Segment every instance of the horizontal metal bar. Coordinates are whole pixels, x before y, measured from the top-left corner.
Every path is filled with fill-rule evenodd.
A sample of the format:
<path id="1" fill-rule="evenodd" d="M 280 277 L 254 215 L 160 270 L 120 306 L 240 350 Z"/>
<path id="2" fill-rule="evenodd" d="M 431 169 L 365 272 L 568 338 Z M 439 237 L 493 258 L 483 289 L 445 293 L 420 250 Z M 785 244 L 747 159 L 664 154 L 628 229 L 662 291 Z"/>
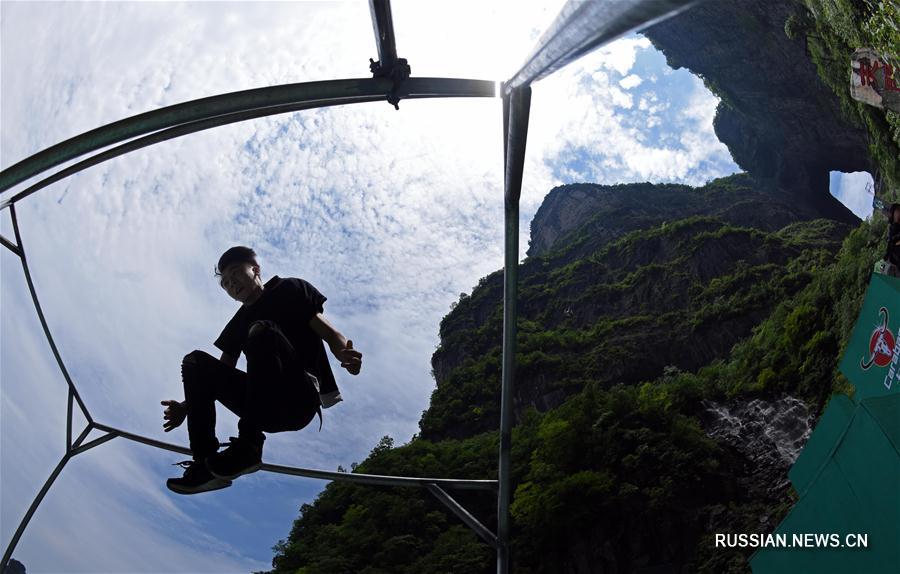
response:
<path id="1" fill-rule="evenodd" d="M 21 258 L 22 254 L 21 250 L 13 243 L 6 238 L 0 235 L 0 243 L 19 257 Z"/>
<path id="2" fill-rule="evenodd" d="M 442 479 L 377 475 L 326 471 L 264 464 L 262 469 L 272 472 L 330 480 L 336 480 L 371 485 L 401 486 L 410 487 L 423 487 L 427 488 L 429 484 L 437 484 L 451 488 L 474 490 L 497 490 L 497 480 Z"/>
<path id="3" fill-rule="evenodd" d="M 190 456 L 192 452 L 189 448 L 181 447 L 173 444 L 167 443 L 125 431 L 99 423 L 95 423 L 94 427 L 108 433 L 115 433 L 116 435 L 129 440 L 173 452 Z"/>
<path id="4" fill-rule="evenodd" d="M 497 536 L 486 527 L 447 493 L 434 483 L 428 485 L 428 490 L 449 509 L 486 542 L 490 544 L 495 548 L 499 547 L 499 540 Z"/>
<path id="5" fill-rule="evenodd" d="M 77 401 L 88 423 L 93 422 L 91 417 L 76 388 L 67 370 L 57 347 L 51 334 L 36 293 L 29 267 L 18 223 L 15 206 L 10 207 L 15 237 L 20 251 L 20 258 L 28 287 L 43 330 L 59 367 L 72 393 Z"/>
<path id="6" fill-rule="evenodd" d="M 247 90 L 199 99 L 132 116 L 89 131 L 49 147 L 19 162 L 0 172 L 0 193 L 46 170 L 87 153 L 142 135 L 190 122 L 238 112 L 303 103 L 318 102 L 323 106 L 386 99 L 394 86 L 393 82 L 384 78 L 360 78 L 292 84 Z M 460 97 L 496 97 L 495 82 L 482 80 L 439 78 L 411 78 L 403 84 L 400 94 L 403 98 Z"/>
<path id="7" fill-rule="evenodd" d="M 442 479 L 386 476 L 338 472 L 300 468 L 269 464 L 263 464 L 262 469 L 270 472 L 330 480 L 339 480 L 364 484 L 427 487 L 428 483 L 433 483 L 454 488 L 482 490 L 496 490 L 497 480 Z M 124 431 L 102 424 L 96 423 L 95 428 L 112 433 L 127 439 L 159 448 L 188 455 L 192 454 L 190 449 L 159 441 Z"/>
<path id="8" fill-rule="evenodd" d="M 515 88 L 528 85 L 549 75 L 593 50 L 624 35 L 650 26 L 673 16 L 697 3 L 697 0 L 569 0 L 562 9 L 556 19 L 542 36 L 523 66 L 504 84 L 505 93 L 509 93 Z"/>
<path id="9" fill-rule="evenodd" d="M 37 509 L 52 485 L 61 472 L 64 467 L 71 457 L 67 452 L 62 458 L 49 477 L 33 501 L 19 525 L 12 538 L 6 550 L 0 563 L 0 572 L 7 572 L 7 566 L 21 536 Z"/>

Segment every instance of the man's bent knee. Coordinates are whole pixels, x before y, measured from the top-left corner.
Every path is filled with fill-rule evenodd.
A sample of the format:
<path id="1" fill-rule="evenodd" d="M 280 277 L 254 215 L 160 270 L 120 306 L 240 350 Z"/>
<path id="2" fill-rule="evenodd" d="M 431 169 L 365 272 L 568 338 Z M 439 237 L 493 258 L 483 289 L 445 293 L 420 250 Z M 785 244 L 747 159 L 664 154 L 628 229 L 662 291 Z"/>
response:
<path id="1" fill-rule="evenodd" d="M 184 380 L 193 378 L 193 375 L 198 372 L 204 362 L 208 363 L 211 360 L 215 361 L 216 359 L 204 351 L 196 350 L 184 356 L 181 366 L 182 378 Z"/>
<path id="2" fill-rule="evenodd" d="M 195 365 L 200 363 L 208 358 L 215 358 L 203 351 L 199 350 L 196 350 L 184 356 L 182 361 L 182 365 Z"/>

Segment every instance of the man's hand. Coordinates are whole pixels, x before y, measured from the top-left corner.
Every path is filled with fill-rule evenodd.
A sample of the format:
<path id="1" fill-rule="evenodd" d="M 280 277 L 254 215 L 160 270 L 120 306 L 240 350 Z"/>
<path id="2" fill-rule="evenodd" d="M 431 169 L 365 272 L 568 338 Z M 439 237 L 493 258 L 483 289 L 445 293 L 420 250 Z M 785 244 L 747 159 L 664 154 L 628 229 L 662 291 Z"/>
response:
<path id="1" fill-rule="evenodd" d="M 361 369 L 361 364 L 362 354 L 358 351 L 352 348 L 352 340 L 347 340 L 346 346 L 342 349 L 333 350 L 333 353 L 337 359 L 341 361 L 341 367 L 345 368 L 351 375 L 357 375 Z"/>
<path id="2" fill-rule="evenodd" d="M 165 400 L 160 403 L 167 407 L 164 412 L 163 418 L 168 422 L 163 423 L 165 432 L 168 432 L 181 425 L 185 418 L 187 413 L 186 403 L 179 402 L 174 400 Z"/>

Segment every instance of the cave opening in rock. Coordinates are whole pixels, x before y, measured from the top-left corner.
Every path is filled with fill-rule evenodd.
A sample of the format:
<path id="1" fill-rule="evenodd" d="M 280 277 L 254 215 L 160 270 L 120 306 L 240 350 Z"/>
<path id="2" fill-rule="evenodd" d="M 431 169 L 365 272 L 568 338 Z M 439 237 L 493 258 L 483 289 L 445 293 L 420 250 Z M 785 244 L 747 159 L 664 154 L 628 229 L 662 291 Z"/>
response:
<path id="1" fill-rule="evenodd" d="M 846 173 L 838 171 L 831 171 L 829 185 L 831 194 L 860 218 L 865 219 L 871 216 L 873 212 L 874 182 L 872 175 L 865 171 Z"/>

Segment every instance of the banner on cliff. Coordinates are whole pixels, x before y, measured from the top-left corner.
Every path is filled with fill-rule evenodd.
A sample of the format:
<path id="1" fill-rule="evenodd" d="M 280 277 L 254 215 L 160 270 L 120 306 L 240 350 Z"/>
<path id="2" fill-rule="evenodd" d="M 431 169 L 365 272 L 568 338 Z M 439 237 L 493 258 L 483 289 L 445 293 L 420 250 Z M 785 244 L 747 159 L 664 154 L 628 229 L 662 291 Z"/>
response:
<path id="1" fill-rule="evenodd" d="M 851 81 L 850 92 L 853 99 L 884 109 L 900 112 L 900 73 L 895 74 L 894 66 L 882 59 L 876 51 L 870 48 L 860 48 L 855 51 L 851 58 Z"/>
<path id="2" fill-rule="evenodd" d="M 851 336 L 850 342 L 840 364 L 840 369 L 856 388 L 856 401 L 869 397 L 900 393 L 900 279 L 878 274 L 873 274 L 860 314 Z"/>

